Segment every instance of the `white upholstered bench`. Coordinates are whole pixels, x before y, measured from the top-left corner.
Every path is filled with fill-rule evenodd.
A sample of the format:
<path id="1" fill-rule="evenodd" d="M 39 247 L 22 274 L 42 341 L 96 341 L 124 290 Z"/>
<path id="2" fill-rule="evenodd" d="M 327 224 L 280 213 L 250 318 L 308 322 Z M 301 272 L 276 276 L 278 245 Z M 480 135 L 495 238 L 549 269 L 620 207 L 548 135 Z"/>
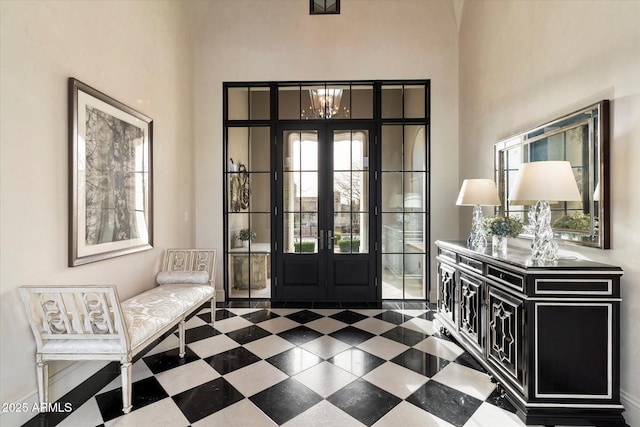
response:
<path id="1" fill-rule="evenodd" d="M 180 357 L 184 357 L 185 350 L 184 324 L 187 317 L 199 310 L 206 302 L 211 302 L 211 322 L 213 326 L 215 310 L 214 272 L 216 254 L 215 250 L 182 249 L 168 249 L 165 254 L 162 271 L 156 276 L 158 286 L 122 302 L 118 298 L 116 287 L 112 285 L 98 286 L 21 286 L 20 292 L 26 308 L 36 343 L 36 364 L 39 399 L 44 409 L 48 406 L 48 360 L 119 360 L 121 365 L 123 412 L 128 413 L 131 409 L 131 367 L 133 358 L 162 336 L 178 327 Z"/>

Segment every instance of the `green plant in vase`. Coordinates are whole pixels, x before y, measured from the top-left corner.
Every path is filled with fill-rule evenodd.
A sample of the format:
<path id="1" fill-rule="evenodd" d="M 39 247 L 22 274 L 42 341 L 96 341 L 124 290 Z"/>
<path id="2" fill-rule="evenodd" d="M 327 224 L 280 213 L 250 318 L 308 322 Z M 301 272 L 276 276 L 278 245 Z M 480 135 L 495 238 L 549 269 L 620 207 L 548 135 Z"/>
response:
<path id="1" fill-rule="evenodd" d="M 503 216 L 489 216 L 483 218 L 482 226 L 485 234 L 492 237 L 492 251 L 495 256 L 506 256 L 507 244 L 507 236 L 516 237 L 523 231 L 523 224 L 520 218 Z"/>
<path id="2" fill-rule="evenodd" d="M 244 228 L 239 231 L 237 235 L 237 239 L 241 241 L 243 246 L 248 247 L 249 243 L 249 241 L 254 242 L 257 236 L 256 233 L 251 231 L 247 228 Z"/>

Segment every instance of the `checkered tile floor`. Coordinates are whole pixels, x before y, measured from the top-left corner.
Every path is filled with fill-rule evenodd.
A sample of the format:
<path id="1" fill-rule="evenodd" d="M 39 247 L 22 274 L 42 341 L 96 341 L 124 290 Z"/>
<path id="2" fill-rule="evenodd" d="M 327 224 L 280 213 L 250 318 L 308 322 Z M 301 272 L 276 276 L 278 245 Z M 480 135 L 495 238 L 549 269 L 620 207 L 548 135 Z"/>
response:
<path id="1" fill-rule="evenodd" d="M 508 406 L 507 411 L 497 405 L 510 405 L 498 397 L 495 385 L 471 357 L 453 342 L 435 332 L 431 321 L 433 312 L 425 307 L 421 309 L 299 309 L 227 308 L 215 310 L 215 329 L 208 325 L 211 313 L 206 308 L 187 323 L 187 354 L 183 360 L 178 357 L 178 338 L 172 334 L 133 365 L 133 409 L 130 414 L 122 415 L 120 380 L 119 376 L 61 422 L 59 426 L 271 426 L 275 425 L 298 426 L 402 426 L 524 426 Z"/>

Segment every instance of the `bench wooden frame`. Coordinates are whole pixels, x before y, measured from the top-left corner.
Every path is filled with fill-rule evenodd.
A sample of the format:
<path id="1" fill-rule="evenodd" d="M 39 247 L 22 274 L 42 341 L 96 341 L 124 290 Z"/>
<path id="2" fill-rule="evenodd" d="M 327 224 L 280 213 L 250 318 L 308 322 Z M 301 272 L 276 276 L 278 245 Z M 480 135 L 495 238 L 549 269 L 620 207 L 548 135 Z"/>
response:
<path id="1" fill-rule="evenodd" d="M 48 408 L 48 360 L 118 360 L 121 365 L 123 412 L 128 414 L 132 407 L 131 365 L 134 357 L 148 349 L 149 345 L 178 326 L 180 358 L 185 356 L 185 320 L 210 300 L 211 306 L 211 326 L 215 319 L 215 293 L 214 284 L 216 252 L 211 249 L 168 249 L 165 254 L 162 271 L 208 271 L 209 283 L 203 284 L 161 285 L 121 303 L 115 285 L 93 286 L 21 286 L 19 290 L 27 311 L 31 328 L 36 342 L 36 365 L 39 400 L 42 408 Z M 156 305 L 162 306 L 163 298 L 167 298 L 167 307 L 174 316 L 170 319 L 164 319 L 150 331 L 146 327 L 143 336 L 137 331 L 136 342 L 132 344 L 132 330 L 126 319 L 132 317 L 126 303 L 153 298 Z M 171 296 L 180 296 L 180 308 L 171 300 Z M 155 320 L 148 313 L 149 320 Z"/>

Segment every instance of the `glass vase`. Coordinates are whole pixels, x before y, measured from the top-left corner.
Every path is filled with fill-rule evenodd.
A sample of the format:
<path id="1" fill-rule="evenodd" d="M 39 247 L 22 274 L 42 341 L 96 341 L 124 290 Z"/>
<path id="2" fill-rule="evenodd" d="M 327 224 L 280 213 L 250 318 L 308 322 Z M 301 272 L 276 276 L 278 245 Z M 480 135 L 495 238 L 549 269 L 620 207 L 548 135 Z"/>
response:
<path id="1" fill-rule="evenodd" d="M 498 257 L 506 257 L 507 253 L 507 249 L 508 237 L 504 236 L 492 235 L 492 255 Z"/>

